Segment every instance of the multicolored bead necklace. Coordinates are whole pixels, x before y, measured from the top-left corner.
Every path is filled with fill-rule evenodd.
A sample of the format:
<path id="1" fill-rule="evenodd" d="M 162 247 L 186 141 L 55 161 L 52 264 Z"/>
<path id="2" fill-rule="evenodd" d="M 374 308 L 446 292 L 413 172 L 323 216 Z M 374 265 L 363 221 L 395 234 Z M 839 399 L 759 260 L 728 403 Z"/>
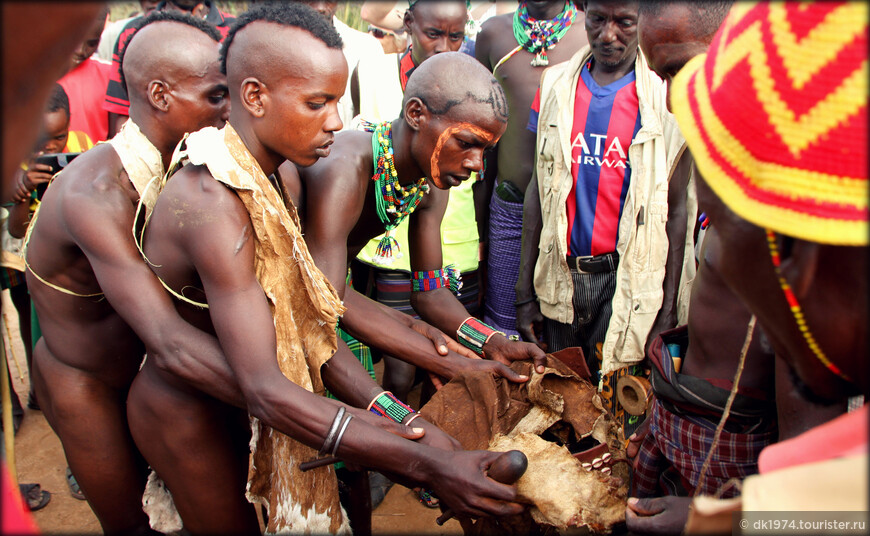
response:
<path id="1" fill-rule="evenodd" d="M 394 161 L 391 133 L 391 122 L 387 121 L 378 124 L 364 123 L 363 128 L 372 134 L 372 149 L 374 157 L 374 173 L 372 178 L 375 182 L 377 214 L 386 231 L 376 248 L 375 261 L 384 264 L 389 264 L 401 256 L 400 246 L 393 235 L 394 231 L 416 208 L 429 190 L 425 177 L 419 179 L 416 183 L 404 186 L 399 183 Z"/>
<path id="2" fill-rule="evenodd" d="M 810 331 L 796 297 L 788 283 L 782 275 L 780 265 L 781 260 L 776 242 L 776 233 L 770 229 L 766 229 L 767 238 L 769 249 L 775 272 L 798 327 L 809 347 L 819 361 L 830 371 L 846 381 L 852 380 L 844 373 L 832 362 L 827 358 Z"/>
<path id="3" fill-rule="evenodd" d="M 549 64 L 547 50 L 553 48 L 566 33 L 573 23 L 576 16 L 576 11 L 573 0 L 567 0 L 561 13 L 551 20 L 537 20 L 529 15 L 526 1 L 524 0 L 515 12 L 513 20 L 513 31 L 515 39 L 521 48 L 536 55 L 531 62 L 531 66 L 545 66 Z M 518 52 L 517 48 L 511 55 Z"/>

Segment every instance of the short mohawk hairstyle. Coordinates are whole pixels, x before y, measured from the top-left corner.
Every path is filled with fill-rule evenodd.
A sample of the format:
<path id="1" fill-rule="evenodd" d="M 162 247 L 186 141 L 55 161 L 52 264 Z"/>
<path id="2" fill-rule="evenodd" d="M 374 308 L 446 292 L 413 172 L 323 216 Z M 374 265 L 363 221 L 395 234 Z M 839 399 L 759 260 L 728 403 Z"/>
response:
<path id="1" fill-rule="evenodd" d="M 221 34 L 216 27 L 202 19 L 194 17 L 188 13 L 184 13 L 173 10 L 154 10 L 146 16 L 135 19 L 131 27 L 134 31 L 129 35 L 124 43 L 121 51 L 119 60 L 120 82 L 129 94 L 130 92 L 126 85 L 126 80 L 123 71 L 123 64 L 128 45 L 139 31 L 146 26 L 155 22 L 168 21 L 183 23 L 195 28 L 201 31 L 216 42 L 220 42 L 221 38 Z"/>
<path id="2" fill-rule="evenodd" d="M 258 21 L 270 22 L 285 26 L 299 28 L 308 32 L 331 48 L 341 49 L 343 45 L 340 37 L 333 25 L 311 7 L 297 2 L 272 2 L 256 5 L 238 17 L 233 24 L 221 47 L 221 73 L 226 74 L 227 54 L 236 34 L 248 24 Z"/>

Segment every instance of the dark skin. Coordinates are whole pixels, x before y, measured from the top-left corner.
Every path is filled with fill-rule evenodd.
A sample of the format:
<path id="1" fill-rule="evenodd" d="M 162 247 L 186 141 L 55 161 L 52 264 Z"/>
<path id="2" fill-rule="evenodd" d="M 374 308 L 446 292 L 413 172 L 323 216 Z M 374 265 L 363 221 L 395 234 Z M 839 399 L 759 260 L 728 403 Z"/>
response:
<path id="1" fill-rule="evenodd" d="M 205 18 L 209 12 L 209 6 L 204 3 L 198 3 L 191 9 L 185 9 L 171 2 L 166 2 L 164 9 L 190 14 L 196 18 Z M 116 133 L 120 131 L 124 123 L 129 119 L 129 115 L 120 114 L 112 112 L 108 112 L 108 138 L 111 139 Z M 156 5 L 147 10 L 143 5 L 143 15 L 147 15 L 151 11 L 156 8 Z M 97 33 L 98 39 L 100 34 Z"/>
<path id="2" fill-rule="evenodd" d="M 486 180 L 475 193 L 477 214 L 488 215 L 488 205 L 492 189 L 496 181 L 508 180 L 524 192 L 529 183 L 534 167 L 535 134 L 526 129 L 532 102 L 540 81 L 540 77 L 546 67 L 529 65 L 535 56 L 523 49 L 496 69 L 494 75 L 504 89 L 509 109 L 509 118 L 507 128 L 496 149 L 496 153 L 488 158 Z M 495 16 L 486 21 L 476 39 L 475 56 L 491 72 L 504 56 L 518 46 L 513 34 L 513 12 Z M 549 66 L 566 61 L 588 43 L 582 12 L 578 12 L 573 25 L 556 45 L 548 51 Z M 528 1 L 528 14 L 537 19 L 552 19 L 564 9 L 565 1 Z M 478 217 L 478 225 L 482 236 L 486 236 L 487 218 Z"/>
<path id="3" fill-rule="evenodd" d="M 131 236 L 138 198 L 116 152 L 110 145 L 100 145 L 73 162 L 45 195 L 26 257 L 35 272 L 52 283 L 81 294 L 103 293 L 106 299 L 73 297 L 48 287 L 27 271 L 28 284 L 44 335 L 34 348 L 33 381 L 45 416 L 62 441 L 69 464 L 106 534 L 150 533 L 141 502 L 146 467 L 129 434 L 126 417 L 127 390 L 145 353 L 143 342 L 154 348 L 154 362 L 195 378 L 208 366 L 191 361 L 193 352 L 211 354 L 218 363 L 223 357 L 215 340 L 181 322 L 161 284 L 143 262 Z M 154 77 L 148 94 L 134 94 L 130 109 L 134 120 L 167 161 L 185 131 L 225 121 L 226 102 L 211 103 L 207 96 L 226 90 L 218 66 L 218 44 L 199 31 L 181 24 L 162 22 L 143 30 L 140 57 L 151 56 L 150 63 L 137 64 L 135 52 L 130 60 L 142 77 L 162 73 L 164 78 Z M 174 65 L 171 58 L 180 45 L 190 52 L 186 64 Z"/>
<path id="4" fill-rule="evenodd" d="M 700 378 L 712 378 L 729 379 L 734 377 L 745 337 L 750 314 L 740 301 L 736 299 L 715 269 L 705 248 L 702 254 L 700 266 L 693 284 L 688 322 L 690 343 L 683 359 L 681 373 Z M 626 522 L 629 530 L 644 533 L 668 534 L 681 532 L 687 520 L 691 497 L 664 497 L 649 499 L 631 499 L 626 509 Z M 770 393 L 774 391 L 774 357 L 771 351 L 762 347 L 759 336 L 754 336 L 749 348 L 740 382 L 740 387 L 748 387 Z M 634 458 L 648 430 L 646 422 L 644 428 L 632 436 L 627 453 Z"/>
<path id="5" fill-rule="evenodd" d="M 460 49 L 465 35 L 465 26 L 467 19 L 467 11 L 464 3 L 448 1 L 420 1 L 413 9 L 405 12 L 403 21 L 404 27 L 411 40 L 412 57 L 414 64 L 419 66 L 422 62 L 438 53 L 447 52 L 455 52 Z M 356 67 L 351 76 L 351 96 L 354 107 L 354 115 L 358 114 L 360 109 L 359 102 L 360 96 L 358 71 Z"/>
<path id="6" fill-rule="evenodd" d="M 415 96 L 406 102 L 403 120 L 394 121 L 392 134 L 395 163 L 400 183 L 409 184 L 422 176 L 429 177 L 432 188 L 409 218 L 409 242 L 408 247 L 412 271 L 439 270 L 442 266 L 440 226 L 447 203 L 448 188 L 457 185 L 480 167 L 483 152 L 494 144 L 505 125 L 489 103 L 463 102 L 442 116 L 435 115 Z M 377 217 L 371 174 L 372 166 L 371 134 L 343 133 L 335 139 L 334 156 L 300 172 L 306 193 L 306 236 L 317 264 L 332 281 L 344 281 L 348 259 L 353 258 L 369 240 L 383 232 L 383 225 Z M 454 333 L 468 316 L 466 310 L 447 288 L 412 293 L 411 303 L 423 319 L 447 333 Z M 516 359 L 542 358 L 544 353 L 530 345 L 511 342 L 497 333 L 484 348 L 485 356 L 506 364 Z M 350 312 L 343 320 L 351 330 L 360 321 Z M 482 362 L 466 361 L 467 367 L 493 367 Z M 339 201 L 345 209 L 338 214 L 332 209 Z M 347 244 L 346 248 L 335 247 L 336 244 Z M 419 364 L 428 369 L 431 365 Z"/>
<path id="7" fill-rule="evenodd" d="M 585 25 L 594 60 L 590 71 L 595 82 L 601 86 L 605 86 L 623 77 L 633 70 L 637 54 L 637 3 L 622 4 L 602 2 L 586 2 L 585 7 L 586 16 Z M 531 174 L 531 179 L 526 190 L 523 213 L 524 226 L 523 230 L 519 277 L 516 286 L 517 301 L 522 302 L 534 296 L 533 274 L 538 255 L 538 247 L 542 226 L 542 217 L 537 178 Z M 538 302 L 533 300 L 517 307 L 517 330 L 524 339 L 542 345 L 541 338 L 543 320 Z M 528 132 L 532 137 L 534 147 L 534 135 Z M 679 243 L 679 239 L 672 242 Z"/>
<path id="8" fill-rule="evenodd" d="M 867 315 L 866 282 L 867 248 L 828 246 L 796 239 L 784 251 L 785 239 L 779 238 L 783 274 L 794 291 L 807 319 L 807 323 L 826 355 L 848 375 L 857 380 L 847 382 L 826 369 L 810 351 L 796 324 L 774 273 L 764 231 L 733 213 L 701 179 L 697 184 L 699 205 L 714 222 L 708 230 L 706 264 L 728 287 L 731 298 L 737 298 L 758 320 L 755 337 L 778 354 L 776 368 L 777 411 L 780 418 L 780 439 L 787 439 L 833 418 L 844 412 L 843 395 L 868 394 L 866 354 L 866 330 L 861 329 Z M 649 499 L 629 499 L 625 521 L 632 531 L 670 534 L 682 532 L 692 498 L 671 496 Z M 796 392 L 794 381 L 800 382 L 822 404 L 813 404 Z M 798 378 L 792 381 L 787 368 Z M 831 262 L 834 268 L 825 268 Z"/>
<path id="9" fill-rule="evenodd" d="M 740 352 L 751 313 L 727 285 L 718 271 L 720 248 L 708 248 L 706 241 L 702 246 L 700 264 L 692 289 L 689 320 L 689 344 L 681 372 L 699 378 L 732 378 L 736 370 Z M 760 329 L 756 328 L 745 362 L 739 385 L 775 393 L 780 441 L 788 439 L 843 412 L 846 407 L 842 403 L 824 406 L 811 403 L 796 392 L 780 360 L 774 360 L 773 351 Z M 641 16 L 639 23 L 639 41 L 650 66 L 669 86 L 673 77 L 693 56 L 706 52 L 716 28 L 705 31 L 692 20 L 692 12 L 696 7 L 683 3 L 665 4 L 657 16 Z M 627 526 L 633 531 L 665 534 L 681 531 L 686 522 L 691 498 L 663 497 L 650 499 L 632 499 L 626 510 Z M 644 428 L 632 436 L 628 452 L 631 457 L 635 456 L 648 429 Z M 714 243 L 718 243 L 718 225 L 714 222 L 707 232 Z M 674 206 L 669 197 L 669 225 Z"/>
<path id="10" fill-rule="evenodd" d="M 2 170 L 3 184 L 1 197 L 3 202 L 12 201 L 16 186 L 13 182 L 16 168 L 32 149 L 40 126 L 38 118 L 49 95 L 53 84 L 67 70 L 69 54 L 82 40 L 94 20 L 99 17 L 106 4 L 102 2 L 81 2 L 59 5 L 50 10 L 45 10 L 43 5 L 26 3 L 2 3 L 2 8 L 3 64 L 2 82 L 3 108 L 3 139 Z M 27 24 L 22 21 L 40 20 L 38 25 Z"/>
<path id="11" fill-rule="evenodd" d="M 46 111 L 43 115 L 43 121 L 39 140 L 36 145 L 40 148 L 33 154 L 27 165 L 27 170 L 16 170 L 16 183 L 17 189 L 14 199 L 15 203 L 27 205 L 32 191 L 36 189 L 38 185 L 48 183 L 53 175 L 51 166 L 35 162 L 36 157 L 46 154 L 63 152 L 69 136 L 69 116 L 66 110 L 59 109 L 52 112 Z M 23 229 L 19 227 L 21 218 L 20 219 L 13 209 L 13 215 L 10 215 L 10 234 L 21 239 L 26 231 L 26 224 Z M 26 208 L 24 213 L 26 222 Z"/>
<path id="12" fill-rule="evenodd" d="M 274 325 L 267 300 L 254 272 L 254 248 L 247 211 L 235 193 L 216 182 L 204 167 L 188 166 L 174 175 L 161 196 L 145 240 L 146 254 L 155 261 L 155 270 L 172 288 L 202 288 L 191 297 L 208 300 L 209 310 L 205 312 L 177 303 L 180 313 L 189 322 L 216 334 L 246 401 L 247 411 L 264 423 L 316 449 L 321 446 L 340 403 L 313 394 L 285 379 L 277 365 Z M 346 64 L 341 50 L 329 48 L 304 30 L 255 21 L 237 33 L 227 59 L 232 109 L 230 121 L 266 175 L 273 174 L 286 158 L 304 167 L 329 154 L 334 132 L 341 127 L 336 104 L 346 84 Z M 130 393 L 130 425 L 152 466 L 164 477 L 175 498 L 187 530 L 196 533 L 245 533 L 259 530 L 250 504 L 244 499 L 242 480 L 248 459 L 214 442 L 240 432 L 227 409 L 146 363 Z M 483 471 L 498 456 L 488 452 L 457 452 L 455 440 L 418 418 L 412 430 L 362 410 L 381 390 L 340 340 L 339 349 L 321 370 L 325 385 L 338 397 L 351 405 L 348 409 L 354 416 L 337 452 L 342 459 L 383 471 L 407 485 L 429 485 L 445 501 L 464 515 L 504 515 L 522 510 L 514 502 L 516 489 L 484 478 Z M 195 477 L 214 472 L 214 467 L 229 467 L 231 476 L 205 481 Z M 199 435 L 188 433 L 180 423 L 192 423 Z M 184 455 L 194 447 L 198 456 Z M 283 43 L 268 49 L 266 43 Z M 155 433 L 163 441 L 151 441 Z"/>

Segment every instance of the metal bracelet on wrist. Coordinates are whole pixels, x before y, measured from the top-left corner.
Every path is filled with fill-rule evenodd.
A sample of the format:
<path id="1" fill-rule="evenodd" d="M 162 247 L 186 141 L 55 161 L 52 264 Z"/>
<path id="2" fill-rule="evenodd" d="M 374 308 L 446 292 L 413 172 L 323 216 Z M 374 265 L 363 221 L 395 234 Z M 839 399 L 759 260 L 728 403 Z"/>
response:
<path id="1" fill-rule="evenodd" d="M 349 423 L 353 417 L 353 415 L 348 413 L 343 423 L 335 440 L 335 443 L 331 451 L 331 456 L 336 456 L 337 451 L 339 447 L 341 441 Z"/>
<path id="2" fill-rule="evenodd" d="M 346 411 L 342 405 L 338 410 L 329 431 L 319 452 L 319 455 L 323 455 L 330 451 L 333 447 L 333 442 L 342 420 L 343 415 Z"/>

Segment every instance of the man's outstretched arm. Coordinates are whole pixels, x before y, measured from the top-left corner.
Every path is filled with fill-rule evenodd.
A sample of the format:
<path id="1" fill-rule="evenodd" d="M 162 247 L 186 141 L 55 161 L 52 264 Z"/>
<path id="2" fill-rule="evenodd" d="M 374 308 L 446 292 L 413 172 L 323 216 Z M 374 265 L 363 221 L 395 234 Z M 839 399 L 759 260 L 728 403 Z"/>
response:
<path id="1" fill-rule="evenodd" d="M 191 262 L 201 281 L 209 303 L 209 314 L 220 342 L 248 403 L 248 411 L 268 425 L 316 449 L 323 444 L 340 404 L 307 391 L 288 380 L 282 373 L 277 362 L 277 344 L 272 315 L 265 295 L 254 273 L 254 243 L 249 231 L 251 223 L 246 211 L 236 195 L 219 184 L 186 197 L 191 209 L 185 214 L 195 214 L 200 227 L 185 224 L 179 232 L 180 243 L 189 253 Z M 503 502 L 515 499 L 515 488 L 499 484 L 483 476 L 483 470 L 494 460 L 492 453 L 449 451 L 411 442 L 395 434 L 409 435 L 399 426 L 364 410 L 349 409 L 355 417 L 349 424 L 338 451 L 339 456 L 352 462 L 404 475 L 409 481 L 431 485 L 442 499 L 463 515 L 503 515 L 520 511 L 519 505 Z M 359 401 L 366 398 L 372 382 L 361 366 L 342 350 L 339 363 L 347 372 L 346 382 L 359 382 L 363 389 L 350 387 Z"/>
<path id="2" fill-rule="evenodd" d="M 448 198 L 448 192 L 433 189 L 410 218 L 408 235 L 412 271 L 429 271 L 443 269 L 440 229 Z M 435 290 L 423 292 L 412 292 L 411 302 L 416 311 L 426 320 L 447 333 L 456 333 L 469 316 L 465 308 L 448 288 L 443 287 Z M 543 372 L 545 353 L 534 344 L 508 340 L 502 333 L 496 333 L 489 338 L 482 348 L 483 355 L 487 358 L 507 364 L 515 360 L 534 359 L 538 371 Z"/>
<path id="3" fill-rule="evenodd" d="M 342 327 L 357 338 L 398 358 L 449 380 L 461 371 L 470 369 L 485 370 L 498 374 L 512 381 L 526 381 L 525 377 L 518 375 L 503 364 L 471 360 L 457 353 L 462 348 L 450 339 L 445 339 L 443 333 L 409 317 L 346 288 L 348 257 L 348 237 L 356 222 L 362 208 L 364 191 L 360 192 L 358 182 L 345 177 L 319 176 L 310 181 L 305 211 L 305 240 L 316 265 L 327 277 L 345 301 L 347 311 L 342 318 Z M 335 166 L 322 172 L 327 174 L 334 169 L 344 173 L 344 166 Z M 344 206 L 342 211 L 335 211 L 334 206 Z M 445 352 L 438 351 L 443 345 Z"/>

